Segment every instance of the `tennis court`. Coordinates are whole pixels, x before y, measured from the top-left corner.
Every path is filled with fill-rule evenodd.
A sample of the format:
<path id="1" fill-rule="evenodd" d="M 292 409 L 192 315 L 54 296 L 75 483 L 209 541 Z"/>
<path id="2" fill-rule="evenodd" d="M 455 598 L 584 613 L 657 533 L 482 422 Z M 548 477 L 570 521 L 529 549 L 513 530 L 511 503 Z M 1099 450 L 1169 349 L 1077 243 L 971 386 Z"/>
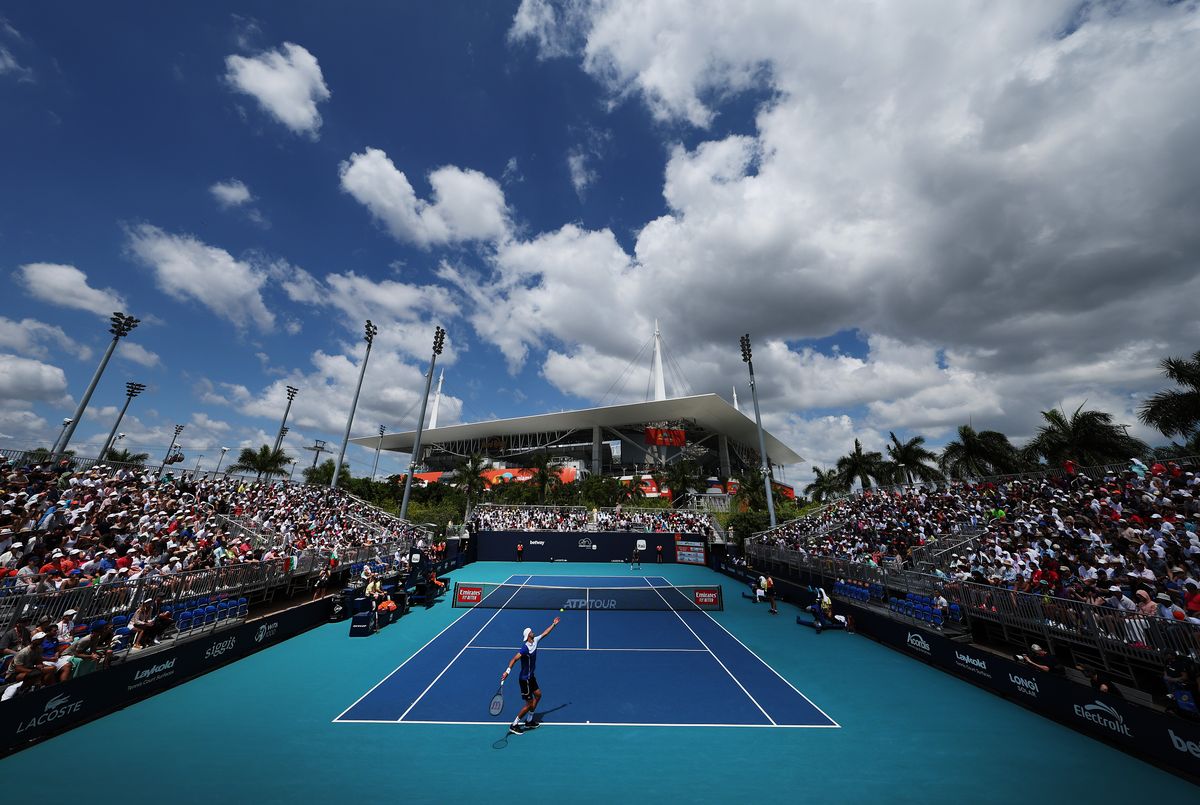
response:
<path id="1" fill-rule="evenodd" d="M 338 716 L 337 722 L 368 722 L 460 724 L 489 723 L 486 706 L 504 668 L 517 650 L 526 625 L 539 634 L 557 615 L 561 622 L 539 647 L 537 677 L 544 693 L 536 718 L 543 724 L 741 727 L 838 727 L 835 722 L 708 614 L 720 608 L 720 584 L 675 588 L 663 577 L 511 576 L 497 584 L 460 584 L 452 594 L 458 604 L 470 607 L 425 646 Z M 522 707 L 514 677 L 501 716 L 511 718 Z"/>
<path id="2" fill-rule="evenodd" d="M 1085 797 L 1092 803 L 1128 803 L 1151 793 L 1162 801 L 1193 801 L 1195 786 L 860 635 L 835 632 L 819 635 L 795 624 L 796 607 L 781 603 L 778 617 L 745 599 L 735 582 L 704 567 L 647 564 L 643 575 L 681 587 L 723 585 L 723 611 L 679 613 L 774 719 L 781 702 L 756 686 L 751 671 L 758 655 L 836 721 L 840 729 L 704 727 L 698 723 L 740 724 L 764 719 L 732 680 L 708 691 L 697 708 L 679 704 L 701 677 L 719 680 L 705 651 L 671 652 L 685 657 L 682 673 L 650 673 L 640 660 L 597 671 L 611 654 L 623 659 L 646 652 L 598 650 L 604 648 L 687 648 L 692 637 L 669 612 L 580 611 L 542 643 L 546 652 L 537 663 L 543 697 L 545 727 L 495 748 L 519 707 L 515 679 L 506 683 L 504 714 L 492 720 L 487 705 L 526 625 L 542 630 L 559 610 L 451 609 L 448 599 L 412 613 L 368 639 L 349 639 L 347 622 L 330 623 L 0 761 L 0 775 L 15 780 L 68 762 L 109 777 L 99 795 L 133 803 L 378 801 L 443 802 L 449 797 L 478 802 L 518 794 L 527 802 L 584 803 L 657 795 L 704 802 L 789 797 L 824 803 L 875 801 L 925 803 L 938 794 L 986 802 L 1060 803 Z M 449 580 L 465 583 L 531 580 L 566 586 L 597 576 L 610 588 L 649 583 L 624 565 L 476 563 L 454 572 Z M 333 721 L 371 688 L 397 694 L 374 721 Z M 78 785 L 41 790 L 39 800 L 52 803 L 78 800 Z M 392 688 L 397 676 L 424 665 L 420 678 Z M 658 696 L 671 702 L 672 715 L 654 713 Z M 623 714 L 620 702 L 635 701 L 642 712 Z M 428 686 L 429 690 L 402 722 L 397 721 Z M 719 641 L 720 630 L 711 620 L 737 636 Z M 643 660 L 662 660 L 669 652 L 653 651 Z M 643 723 L 683 723 L 676 727 L 643 727 Z M 416 717 L 449 723 L 413 724 Z M 129 773 L 130 763 L 151 771 Z M 573 680 L 582 673 L 592 687 Z"/>

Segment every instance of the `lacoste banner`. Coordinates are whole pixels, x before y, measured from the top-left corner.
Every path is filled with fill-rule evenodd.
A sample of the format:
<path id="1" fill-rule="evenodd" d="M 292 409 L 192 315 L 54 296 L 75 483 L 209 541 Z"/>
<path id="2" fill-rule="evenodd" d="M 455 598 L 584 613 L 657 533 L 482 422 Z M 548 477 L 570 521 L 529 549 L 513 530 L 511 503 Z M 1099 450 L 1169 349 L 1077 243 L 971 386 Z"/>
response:
<path id="1" fill-rule="evenodd" d="M 231 628 L 187 641 L 168 651 L 158 651 L 115 664 L 108 670 L 96 672 L 0 703 L 0 755 L 5 755 L 76 725 L 132 703 L 302 632 L 327 620 L 328 603 L 317 601 Z"/>

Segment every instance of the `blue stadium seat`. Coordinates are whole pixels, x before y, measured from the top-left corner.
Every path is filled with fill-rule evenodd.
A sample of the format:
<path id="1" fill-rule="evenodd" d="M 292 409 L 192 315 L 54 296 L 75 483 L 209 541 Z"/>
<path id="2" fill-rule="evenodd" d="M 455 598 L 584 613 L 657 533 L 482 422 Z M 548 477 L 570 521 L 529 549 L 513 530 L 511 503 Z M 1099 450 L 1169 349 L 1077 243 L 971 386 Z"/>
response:
<path id="1" fill-rule="evenodd" d="M 118 615 L 113 618 L 112 622 L 114 629 L 118 629 L 124 626 L 128 623 L 128 617 L 124 615 Z"/>
<path id="2" fill-rule="evenodd" d="M 204 608 L 204 624 L 210 624 L 215 623 L 217 619 L 217 607 L 210 604 Z"/>
<path id="3" fill-rule="evenodd" d="M 244 618 L 248 616 L 248 599 L 244 597 L 240 597 L 237 602 L 238 608 L 238 617 Z"/>

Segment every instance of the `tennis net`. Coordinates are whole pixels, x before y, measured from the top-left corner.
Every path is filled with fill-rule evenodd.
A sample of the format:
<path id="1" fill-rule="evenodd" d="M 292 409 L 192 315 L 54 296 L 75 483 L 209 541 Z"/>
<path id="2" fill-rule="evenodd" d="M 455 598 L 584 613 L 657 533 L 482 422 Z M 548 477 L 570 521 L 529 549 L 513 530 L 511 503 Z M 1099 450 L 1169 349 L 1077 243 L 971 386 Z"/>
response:
<path id="1" fill-rule="evenodd" d="M 469 582 L 456 582 L 452 599 L 454 607 L 498 609 L 549 610 L 646 610 L 671 611 L 723 610 L 722 585 L 686 586 L 608 587 L 569 587 Z"/>

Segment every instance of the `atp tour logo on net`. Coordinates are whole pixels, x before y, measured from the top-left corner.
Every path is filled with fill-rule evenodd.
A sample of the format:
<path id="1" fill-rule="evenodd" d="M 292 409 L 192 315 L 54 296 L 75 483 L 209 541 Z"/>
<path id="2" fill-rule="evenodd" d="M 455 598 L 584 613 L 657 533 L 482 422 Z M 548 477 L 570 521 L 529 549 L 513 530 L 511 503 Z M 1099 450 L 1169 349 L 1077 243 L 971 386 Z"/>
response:
<path id="1" fill-rule="evenodd" d="M 577 598 L 565 599 L 564 609 L 616 609 L 617 601 L 613 599 Z"/>
<path id="2" fill-rule="evenodd" d="M 1092 704 L 1073 706 L 1074 714 L 1078 717 L 1082 718 L 1104 728 L 1127 737 L 1132 737 L 1132 732 L 1125 723 L 1123 716 L 1110 706 L 1097 700 Z"/>
<path id="3" fill-rule="evenodd" d="M 15 734 L 19 735 L 29 730 L 77 713 L 83 706 L 83 700 L 72 701 L 69 694 L 61 694 L 50 699 L 46 702 L 42 713 L 37 716 L 21 722 L 18 726 Z"/>
<path id="4" fill-rule="evenodd" d="M 927 655 L 931 655 L 931 646 L 920 633 L 912 633 L 908 633 L 906 642 L 908 647 Z"/>

